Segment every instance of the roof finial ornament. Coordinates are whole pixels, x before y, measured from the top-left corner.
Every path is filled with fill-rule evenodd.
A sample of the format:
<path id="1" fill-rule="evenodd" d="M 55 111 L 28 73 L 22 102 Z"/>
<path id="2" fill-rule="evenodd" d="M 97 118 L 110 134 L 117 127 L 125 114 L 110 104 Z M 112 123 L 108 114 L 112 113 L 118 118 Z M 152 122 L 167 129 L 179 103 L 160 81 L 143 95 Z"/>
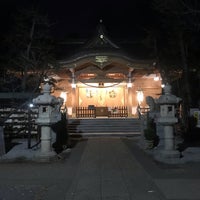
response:
<path id="1" fill-rule="evenodd" d="M 104 34 L 103 27 L 102 28 L 103 24 L 102 26 L 103 20 L 101 18 L 99 21 L 100 23 L 98 33 L 99 31 L 99 35 L 100 39 L 103 39 L 104 38 Z"/>

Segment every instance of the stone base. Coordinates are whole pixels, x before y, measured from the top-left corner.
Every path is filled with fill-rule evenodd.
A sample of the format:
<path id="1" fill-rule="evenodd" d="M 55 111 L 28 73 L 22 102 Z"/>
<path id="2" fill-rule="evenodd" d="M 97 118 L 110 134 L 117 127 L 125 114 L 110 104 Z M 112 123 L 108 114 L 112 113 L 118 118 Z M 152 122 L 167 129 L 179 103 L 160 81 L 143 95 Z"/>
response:
<path id="1" fill-rule="evenodd" d="M 44 152 L 39 152 L 35 155 L 35 159 L 34 160 L 38 162 L 49 162 L 55 159 L 56 159 L 57 154 L 55 153 L 57 152 L 52 151 L 51 152 L 47 152 L 43 153 Z"/>
<path id="2" fill-rule="evenodd" d="M 154 152 L 154 156 L 155 160 L 165 163 L 172 164 L 176 164 L 177 162 L 177 164 L 181 162 L 180 153 L 179 151 L 173 150 L 161 150 L 159 151 L 160 150 Z"/>

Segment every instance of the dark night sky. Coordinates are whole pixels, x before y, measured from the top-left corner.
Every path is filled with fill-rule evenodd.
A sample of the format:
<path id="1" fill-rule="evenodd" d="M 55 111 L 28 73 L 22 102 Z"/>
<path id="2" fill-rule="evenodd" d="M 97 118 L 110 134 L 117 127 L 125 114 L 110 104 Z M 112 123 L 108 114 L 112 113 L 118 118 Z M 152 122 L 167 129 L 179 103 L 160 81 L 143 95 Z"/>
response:
<path id="1" fill-rule="evenodd" d="M 132 38 L 140 36 L 143 31 L 144 25 L 147 25 L 153 23 L 153 17 L 150 9 L 150 0 L 103 0 L 99 1 L 91 0 L 80 1 L 73 0 L 71 1 L 63 0 L 1 0 L 0 5 L 0 13 L 2 30 L 7 30 L 13 24 L 8 24 L 7 19 L 15 12 L 16 8 L 21 6 L 26 7 L 30 6 L 33 2 L 39 5 L 41 11 L 49 16 L 51 22 L 56 24 L 53 26 L 53 31 L 58 38 L 59 39 L 65 36 L 72 35 L 76 35 L 82 37 L 88 37 L 95 29 L 100 19 L 102 19 L 110 35 L 119 38 Z"/>

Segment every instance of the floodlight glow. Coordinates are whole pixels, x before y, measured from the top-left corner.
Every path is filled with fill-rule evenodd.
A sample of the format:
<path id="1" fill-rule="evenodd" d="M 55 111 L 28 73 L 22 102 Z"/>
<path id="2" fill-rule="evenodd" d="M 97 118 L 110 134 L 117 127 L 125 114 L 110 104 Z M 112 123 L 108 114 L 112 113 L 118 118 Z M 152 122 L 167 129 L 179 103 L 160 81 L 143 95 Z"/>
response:
<path id="1" fill-rule="evenodd" d="M 34 107 L 34 106 L 31 102 L 29 105 L 30 108 Z"/>
<path id="2" fill-rule="evenodd" d="M 66 103 L 67 99 L 67 92 L 61 92 L 60 97 L 64 99 L 64 103 Z"/>
<path id="3" fill-rule="evenodd" d="M 143 102 L 144 98 L 144 95 L 142 90 L 138 90 L 137 93 L 137 98 L 139 105 Z"/>
<path id="4" fill-rule="evenodd" d="M 165 86 L 165 84 L 161 84 L 161 87 L 164 88 Z"/>
<path id="5" fill-rule="evenodd" d="M 127 87 L 130 88 L 132 87 L 132 83 L 130 81 L 128 84 L 127 82 Z"/>

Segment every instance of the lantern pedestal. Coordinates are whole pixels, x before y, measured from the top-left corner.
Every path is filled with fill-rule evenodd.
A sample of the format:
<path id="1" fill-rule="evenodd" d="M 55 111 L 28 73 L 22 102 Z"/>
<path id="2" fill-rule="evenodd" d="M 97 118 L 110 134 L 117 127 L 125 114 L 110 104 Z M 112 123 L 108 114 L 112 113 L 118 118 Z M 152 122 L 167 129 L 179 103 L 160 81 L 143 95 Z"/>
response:
<path id="1" fill-rule="evenodd" d="M 162 148 L 156 150 L 154 154 L 155 159 L 163 162 L 170 163 L 174 162 L 177 158 L 180 158 L 180 154 L 178 150 L 175 149 L 175 140 L 173 131 L 173 127 L 178 121 L 178 120 L 175 116 L 175 106 L 181 99 L 171 94 L 171 86 L 167 84 L 164 89 L 164 95 L 161 95 L 157 102 L 160 104 L 160 115 L 157 120 L 157 123 L 161 125 L 163 127 L 162 140 L 164 141 L 161 141 L 163 144 Z"/>
<path id="2" fill-rule="evenodd" d="M 38 96 L 38 97 L 32 100 L 34 104 L 39 106 L 39 110 L 38 117 L 35 122 L 41 127 L 41 146 L 40 151 L 37 155 L 38 160 L 41 161 L 47 162 L 51 160 L 57 154 L 53 151 L 52 146 L 52 133 L 51 126 L 61 120 L 61 114 L 60 109 L 63 103 L 63 99 L 61 98 L 57 98 L 51 95 L 50 94 L 51 88 L 52 86 L 47 83 L 46 83 L 43 88 L 43 94 Z"/>

